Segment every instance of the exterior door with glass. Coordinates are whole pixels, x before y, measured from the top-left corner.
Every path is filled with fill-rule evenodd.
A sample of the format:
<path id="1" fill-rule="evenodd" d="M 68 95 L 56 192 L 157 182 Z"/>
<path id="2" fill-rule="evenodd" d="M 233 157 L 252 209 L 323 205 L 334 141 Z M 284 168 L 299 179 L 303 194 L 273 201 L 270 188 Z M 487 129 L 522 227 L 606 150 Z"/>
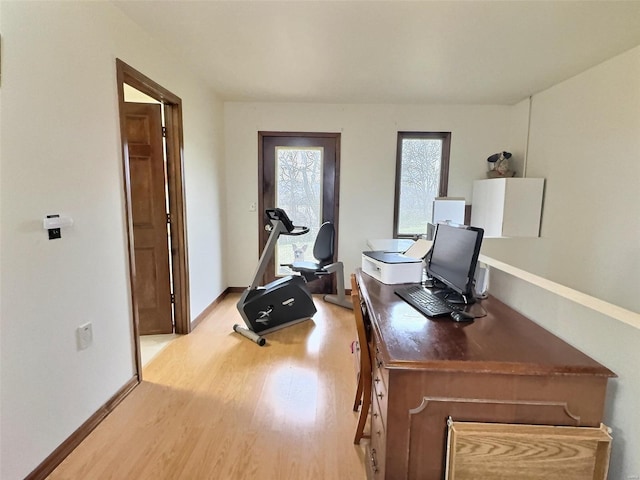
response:
<path id="1" fill-rule="evenodd" d="M 267 208 L 277 207 L 285 210 L 295 225 L 302 225 L 310 227 L 310 232 L 302 236 L 281 236 L 272 262 L 265 274 L 264 284 L 291 273 L 290 269 L 281 265 L 291 263 L 295 260 L 314 261 L 313 248 L 317 233 L 321 224 L 327 221 L 332 222 L 337 230 L 335 244 L 337 249 L 339 151 L 340 147 L 340 133 L 303 133 L 259 132 L 259 190 L 260 207 L 259 223 L 260 253 L 265 245 L 270 233 L 264 228 L 269 224 L 263 212 Z M 335 291 L 334 280 L 331 275 L 307 284 L 311 293 L 331 293 Z"/>

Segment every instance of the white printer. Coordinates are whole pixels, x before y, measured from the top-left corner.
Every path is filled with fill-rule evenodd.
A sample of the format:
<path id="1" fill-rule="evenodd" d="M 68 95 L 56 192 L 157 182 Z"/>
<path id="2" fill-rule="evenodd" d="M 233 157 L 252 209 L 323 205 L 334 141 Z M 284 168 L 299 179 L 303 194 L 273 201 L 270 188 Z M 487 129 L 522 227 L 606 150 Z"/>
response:
<path id="1" fill-rule="evenodd" d="M 422 281 L 423 264 L 423 260 L 431 247 L 432 242 L 423 239 L 419 239 L 408 249 L 402 253 L 382 251 L 368 251 L 362 252 L 362 271 L 379 281 L 386 284 L 415 283 Z"/>

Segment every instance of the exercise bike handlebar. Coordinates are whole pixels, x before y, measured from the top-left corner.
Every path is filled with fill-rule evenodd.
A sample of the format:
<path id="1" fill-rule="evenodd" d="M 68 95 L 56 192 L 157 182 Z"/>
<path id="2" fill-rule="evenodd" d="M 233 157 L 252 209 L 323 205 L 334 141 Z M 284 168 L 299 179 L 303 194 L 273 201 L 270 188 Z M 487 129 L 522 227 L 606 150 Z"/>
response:
<path id="1" fill-rule="evenodd" d="M 257 288 L 262 280 L 263 276 L 274 253 L 279 235 L 302 235 L 309 231 L 309 227 L 304 227 L 294 226 L 292 222 L 284 210 L 277 208 L 266 209 L 265 213 L 272 224 L 265 227 L 270 233 L 269 237 L 260 257 L 257 268 L 250 286 L 248 290 L 253 290 Z"/>
<path id="2" fill-rule="evenodd" d="M 290 219 L 284 210 L 280 208 L 265 209 L 267 210 L 265 212 L 270 221 L 274 224 L 279 221 L 285 227 L 285 231 L 281 231 L 280 234 L 287 235 L 291 235 L 296 236 L 305 234 L 309 232 L 309 227 L 305 226 L 295 226 Z M 270 230 L 274 227 L 268 225 L 264 228 Z"/>
<path id="3" fill-rule="evenodd" d="M 309 232 L 309 227 L 303 226 L 296 226 L 294 225 L 292 230 L 290 231 L 283 231 L 279 233 L 282 235 L 287 235 L 296 236 L 305 234 Z M 265 230 L 269 231 L 273 231 L 273 226 L 269 225 L 265 225 Z"/>

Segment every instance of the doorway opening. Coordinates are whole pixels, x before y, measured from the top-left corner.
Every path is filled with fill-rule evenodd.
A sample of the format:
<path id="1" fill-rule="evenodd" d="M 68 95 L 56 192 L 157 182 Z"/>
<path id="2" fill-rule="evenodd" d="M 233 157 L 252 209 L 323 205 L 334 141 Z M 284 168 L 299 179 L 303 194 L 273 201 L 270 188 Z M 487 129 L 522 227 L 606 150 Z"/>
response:
<path id="1" fill-rule="evenodd" d="M 291 274 L 288 268 L 280 265 L 297 261 L 303 261 L 307 258 L 312 261 L 312 251 L 316 236 L 323 222 L 332 222 L 336 232 L 336 245 L 338 236 L 339 174 L 341 133 L 291 132 L 258 132 L 259 175 L 259 208 L 262 213 L 267 208 L 279 207 L 285 210 L 295 225 L 309 226 L 310 233 L 302 237 L 286 237 L 279 239 L 274 256 L 264 275 L 263 284 L 267 284 L 276 278 Z M 336 294 L 336 282 L 335 275 L 327 275 L 306 284 L 311 293 Z M 259 215 L 259 227 L 260 250 L 264 249 L 270 232 L 264 229 L 268 222 L 264 215 Z M 338 255 L 336 246 L 333 262 L 337 261 Z"/>
<path id="2" fill-rule="evenodd" d="M 137 377 L 141 380 L 142 370 L 141 335 L 153 335 L 151 343 L 157 351 L 158 342 L 164 345 L 164 339 L 155 337 L 159 334 L 169 335 L 190 333 L 190 320 L 185 208 L 184 207 L 182 105 L 180 98 L 117 58 L 116 62 L 126 210 L 129 260 Z M 145 352 L 145 361 L 150 356 Z"/>

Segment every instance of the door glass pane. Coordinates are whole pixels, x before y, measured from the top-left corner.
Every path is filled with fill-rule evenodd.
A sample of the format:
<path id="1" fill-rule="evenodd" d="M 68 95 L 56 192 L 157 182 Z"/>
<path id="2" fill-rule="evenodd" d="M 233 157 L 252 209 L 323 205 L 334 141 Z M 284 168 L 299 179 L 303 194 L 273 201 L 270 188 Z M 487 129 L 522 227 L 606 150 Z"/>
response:
<path id="1" fill-rule="evenodd" d="M 276 163 L 276 182 L 275 193 L 276 206 L 285 210 L 295 225 L 306 226 L 310 227 L 310 232 L 305 235 L 298 236 L 282 235 L 279 239 L 275 255 L 275 262 L 276 276 L 282 276 L 291 274 L 290 268 L 279 266 L 297 261 L 314 261 L 313 254 L 313 246 L 322 218 L 322 196 L 323 188 L 322 181 L 323 147 L 276 147 L 275 155 Z"/>
<path id="2" fill-rule="evenodd" d="M 443 140 L 436 139 L 404 138 L 401 145 L 401 161 L 398 230 L 398 235 L 409 235 L 419 233 L 426 233 L 427 225 L 432 220 L 432 206 L 434 198 L 438 197 L 440 180 L 440 174 Z"/>

